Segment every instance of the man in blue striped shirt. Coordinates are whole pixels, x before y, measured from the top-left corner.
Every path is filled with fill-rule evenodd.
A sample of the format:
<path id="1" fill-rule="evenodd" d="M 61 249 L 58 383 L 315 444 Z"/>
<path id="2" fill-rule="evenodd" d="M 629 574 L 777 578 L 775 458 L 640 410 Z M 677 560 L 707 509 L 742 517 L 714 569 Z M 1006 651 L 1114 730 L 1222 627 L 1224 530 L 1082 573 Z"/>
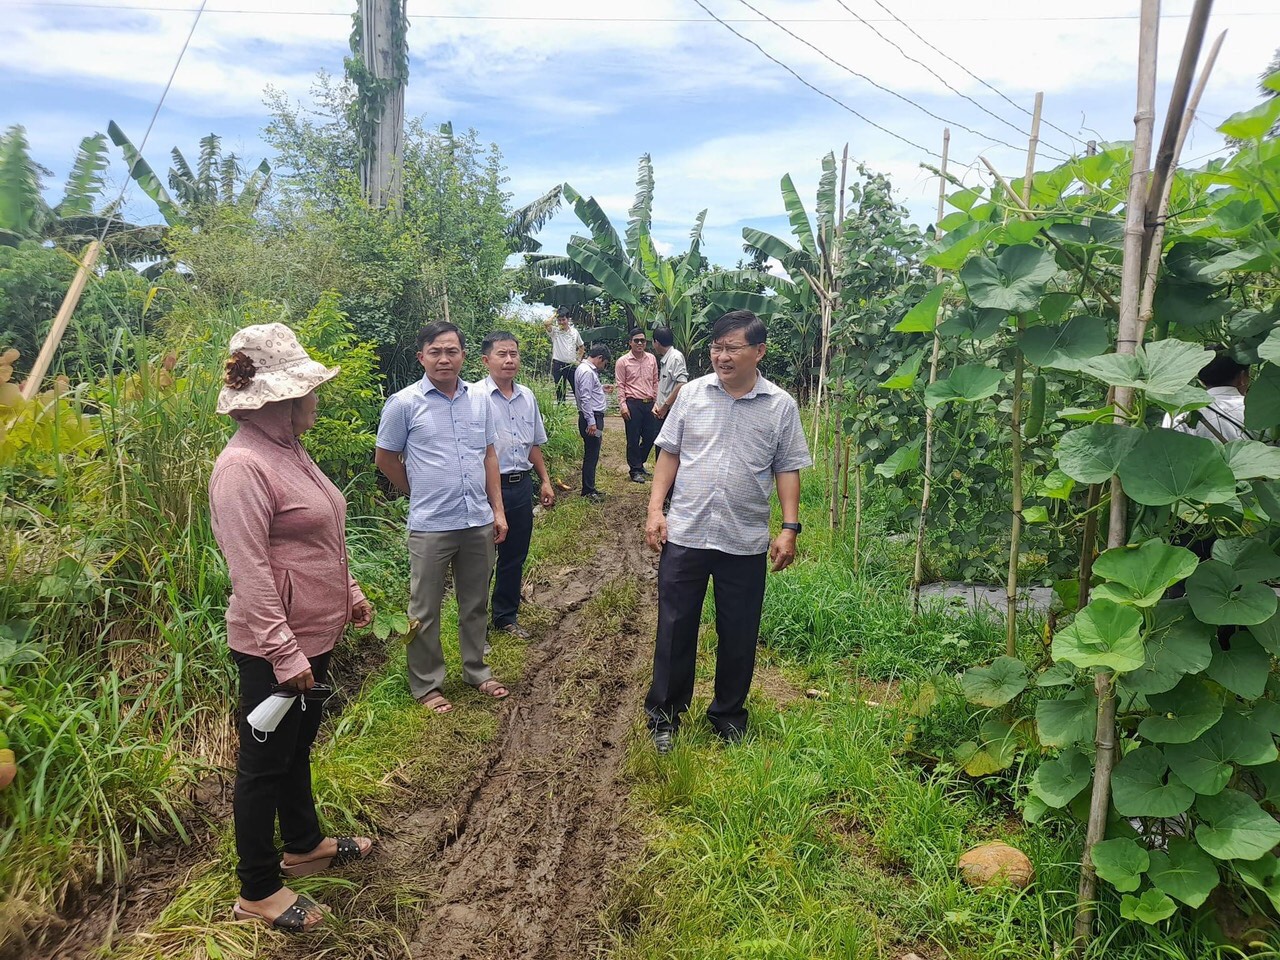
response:
<path id="1" fill-rule="evenodd" d="M 458 378 L 465 358 L 463 334 L 450 322 L 436 322 L 423 327 L 417 337 L 417 357 L 425 372 L 424 378 L 388 398 L 380 418 L 374 463 L 395 487 L 411 497 L 408 521 L 411 568 L 410 616 L 420 621 L 406 652 L 412 696 L 429 709 L 442 714 L 453 708 L 444 695 L 445 663 L 440 641 L 440 617 L 446 574 L 451 567 L 458 606 L 458 631 L 464 681 L 497 700 L 507 697 L 509 690 L 493 676 L 483 657 L 487 630 L 488 585 L 494 562 L 495 545 L 502 542 L 508 532 L 495 447 L 496 431 L 487 395 Z"/>
<path id="2" fill-rule="evenodd" d="M 536 397 L 530 389 L 515 382 L 520 363 L 519 344 L 509 331 L 495 331 L 485 338 L 481 346 L 482 361 L 489 374 L 479 386 L 489 399 L 496 430 L 496 451 L 508 528 L 507 538 L 498 546 L 491 606 L 491 620 L 496 628 L 522 639 L 530 636 L 518 621 L 523 566 L 528 554 L 533 526 L 533 488 L 532 475 L 535 471 L 540 481 L 539 501 L 545 510 L 553 507 L 556 498 L 541 451 L 547 435 Z"/>

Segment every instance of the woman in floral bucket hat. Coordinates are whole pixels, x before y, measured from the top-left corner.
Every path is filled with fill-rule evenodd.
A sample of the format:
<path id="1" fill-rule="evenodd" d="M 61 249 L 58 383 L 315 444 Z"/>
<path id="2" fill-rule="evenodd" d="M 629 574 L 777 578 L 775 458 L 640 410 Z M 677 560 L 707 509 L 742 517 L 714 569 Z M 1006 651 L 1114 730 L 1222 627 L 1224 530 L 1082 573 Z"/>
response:
<path id="1" fill-rule="evenodd" d="M 239 427 L 215 462 L 209 486 L 212 529 L 229 566 L 232 594 L 226 615 L 228 640 L 240 680 L 239 750 L 233 804 L 240 895 L 232 913 L 239 920 L 259 920 L 286 932 L 305 932 L 324 920 L 324 908 L 284 886 L 280 876 L 302 877 L 366 857 L 373 843 L 365 837 L 327 837 L 321 830 L 312 794 L 310 753 L 321 719 L 330 654 L 348 621 L 361 628 L 372 622 L 373 610 L 349 572 L 345 535 L 346 500 L 308 455 L 297 439 L 316 422 L 316 388 L 340 373 L 311 359 L 288 327 L 273 323 L 246 327 L 233 335 L 217 411 L 236 419 Z M 280 721 L 267 732 L 251 725 L 246 717 L 280 690 L 296 694 Z M 285 852 L 281 860 L 274 839 L 277 818 Z"/>

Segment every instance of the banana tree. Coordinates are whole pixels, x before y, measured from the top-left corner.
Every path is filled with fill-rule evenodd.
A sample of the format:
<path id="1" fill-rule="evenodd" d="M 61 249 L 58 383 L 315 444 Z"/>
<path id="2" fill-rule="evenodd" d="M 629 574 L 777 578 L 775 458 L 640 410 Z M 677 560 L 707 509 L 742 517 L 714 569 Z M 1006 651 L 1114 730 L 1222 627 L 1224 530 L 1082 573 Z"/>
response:
<path id="1" fill-rule="evenodd" d="M 687 354 L 697 349 L 708 320 L 716 314 L 738 309 L 769 313 L 769 296 L 739 288 L 771 279 L 754 270 L 713 270 L 700 250 L 706 210 L 700 212 L 691 231 L 689 248 L 683 253 L 667 258 L 658 253 L 652 235 L 652 209 L 655 181 L 651 157 L 645 153 L 639 160 L 637 191 L 625 232 L 620 234 L 594 197 L 585 197 L 566 182 L 561 192 L 591 236 L 572 236 L 563 255 L 528 254 L 527 263 L 539 276 L 562 278 L 543 298 L 550 304 L 575 306 L 602 299 L 620 304 L 629 323 L 671 325 L 678 347 Z"/>
<path id="2" fill-rule="evenodd" d="M 128 257 L 139 242 L 139 228 L 115 216 L 116 204 L 98 207 L 105 185 L 103 174 L 108 165 L 106 139 L 101 133 L 82 138 L 61 199 L 51 206 L 44 200 L 42 178 L 49 172 L 32 158 L 24 128 L 15 124 L 0 136 L 0 244 L 14 246 L 23 241 L 52 242 L 59 246 L 80 248 L 89 238 L 103 238 L 109 253 L 119 259 Z"/>
<path id="3" fill-rule="evenodd" d="M 247 175 L 234 154 L 222 154 L 220 137 L 212 133 L 201 139 L 199 153 L 194 169 L 176 146 L 171 152 L 172 165 L 168 172 L 168 189 L 121 128 L 113 121 L 108 124 L 108 134 L 115 145 L 120 148 L 129 168 L 129 175 L 155 203 L 168 226 L 191 225 L 207 212 L 220 207 L 236 207 L 247 212 L 255 210 L 263 198 L 271 178 L 271 167 L 265 159 Z"/>

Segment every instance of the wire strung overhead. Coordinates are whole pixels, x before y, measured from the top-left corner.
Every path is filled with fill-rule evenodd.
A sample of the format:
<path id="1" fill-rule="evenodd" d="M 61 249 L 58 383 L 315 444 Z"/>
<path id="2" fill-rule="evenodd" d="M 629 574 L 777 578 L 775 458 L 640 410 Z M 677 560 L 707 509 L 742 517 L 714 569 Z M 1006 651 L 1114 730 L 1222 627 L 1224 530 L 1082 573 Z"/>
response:
<path id="1" fill-rule="evenodd" d="M 996 120 L 1023 136 L 1030 137 L 1030 133 L 996 113 L 978 101 L 956 88 L 929 65 L 913 56 L 894 40 L 883 33 L 870 21 L 859 14 L 843 0 L 835 0 L 838 4 L 857 20 L 873 32 L 881 39 L 896 49 L 903 57 L 925 70 L 952 92 Z M 1070 152 L 1041 140 L 1042 145 L 1065 157 L 1070 156 Z"/>
<path id="2" fill-rule="evenodd" d="M 996 94 L 1008 103 L 1028 116 L 1032 116 L 1032 112 L 1022 105 L 1013 100 L 1001 91 L 922 36 L 904 20 L 900 17 L 881 0 L 873 1 L 894 20 L 903 26 L 914 36 L 932 50 L 960 69 L 973 79 Z M 1043 123 L 1067 137 L 1075 144 L 1081 144 L 1081 139 L 1046 119 L 1042 118 Z"/>
<path id="3" fill-rule="evenodd" d="M 137 151 L 140 157 L 145 149 L 149 138 L 173 84 L 175 77 L 189 47 L 191 41 L 209 0 L 202 0 L 199 7 L 163 90 L 153 112 Z M 104 242 L 125 194 L 132 181 L 132 176 L 126 176 L 116 200 L 109 206 L 107 220 L 102 229 L 98 242 Z M 132 163 L 128 173 L 132 174 Z"/>
<path id="4" fill-rule="evenodd" d="M 1003 146 L 1020 151 L 1024 148 L 984 133 L 957 121 L 939 115 L 913 100 L 881 84 L 832 57 L 824 51 L 754 6 L 747 0 L 737 1 L 796 40 L 802 43 L 839 68 L 920 111 L 941 123 L 963 130 L 991 143 Z"/>
<path id="5" fill-rule="evenodd" d="M 903 143 L 936 158 L 941 159 L 940 154 L 872 120 L 834 96 L 822 90 L 804 78 L 792 68 L 766 51 L 756 42 L 738 31 L 730 24 L 718 16 L 699 0 L 693 1 L 712 18 L 738 37 L 753 46 L 765 57 L 788 72 L 805 86 L 867 123 Z"/>

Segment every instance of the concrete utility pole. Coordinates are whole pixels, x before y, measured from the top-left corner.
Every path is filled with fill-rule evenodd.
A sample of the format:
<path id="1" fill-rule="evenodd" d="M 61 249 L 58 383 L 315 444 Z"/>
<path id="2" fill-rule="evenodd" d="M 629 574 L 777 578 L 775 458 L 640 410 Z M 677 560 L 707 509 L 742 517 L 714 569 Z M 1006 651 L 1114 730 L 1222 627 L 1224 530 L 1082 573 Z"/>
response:
<path id="1" fill-rule="evenodd" d="M 401 165 L 404 147 L 404 100 L 408 69 L 406 0 L 359 0 L 351 41 L 352 55 L 347 61 L 347 74 L 357 88 L 357 135 L 361 153 L 360 176 L 365 197 L 374 206 L 400 208 L 402 200 L 401 185 Z"/>

